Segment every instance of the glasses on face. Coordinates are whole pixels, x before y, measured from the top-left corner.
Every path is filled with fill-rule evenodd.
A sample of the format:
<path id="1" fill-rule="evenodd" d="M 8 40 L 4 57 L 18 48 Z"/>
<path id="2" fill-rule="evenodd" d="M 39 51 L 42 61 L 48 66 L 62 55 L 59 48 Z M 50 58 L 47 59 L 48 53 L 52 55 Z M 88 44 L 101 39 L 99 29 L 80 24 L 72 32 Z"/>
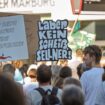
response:
<path id="1" fill-rule="evenodd" d="M 34 75 L 29 75 L 30 78 L 36 78 L 36 76 Z"/>

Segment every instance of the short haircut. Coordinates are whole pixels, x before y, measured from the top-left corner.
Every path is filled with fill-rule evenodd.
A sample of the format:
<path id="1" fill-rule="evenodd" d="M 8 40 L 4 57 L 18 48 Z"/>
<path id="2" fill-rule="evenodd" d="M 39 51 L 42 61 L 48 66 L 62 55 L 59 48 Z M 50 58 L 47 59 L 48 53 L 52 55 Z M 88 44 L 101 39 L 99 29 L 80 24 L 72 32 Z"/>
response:
<path id="1" fill-rule="evenodd" d="M 63 83 L 64 87 L 67 85 L 75 85 L 80 87 L 81 89 L 82 87 L 80 81 L 76 79 L 71 77 L 68 77 L 64 79 Z"/>
<path id="2" fill-rule="evenodd" d="M 15 73 L 15 67 L 11 64 L 5 64 L 3 67 L 3 73 L 11 73 L 13 76 Z"/>
<path id="3" fill-rule="evenodd" d="M 84 55 L 89 54 L 91 56 L 95 56 L 96 60 L 95 62 L 98 63 L 100 62 L 102 56 L 102 52 L 100 48 L 98 47 L 100 46 L 94 45 L 90 45 L 86 47 L 85 48 L 83 52 L 83 54 L 86 54 Z"/>
<path id="4" fill-rule="evenodd" d="M 37 79 L 39 83 L 44 83 L 52 81 L 51 80 L 52 74 L 51 69 L 52 68 L 44 64 L 43 64 L 39 66 L 37 70 Z"/>
<path id="5" fill-rule="evenodd" d="M 69 85 L 65 86 L 65 88 L 63 90 L 62 97 L 62 101 L 63 105 L 84 105 L 84 96 L 81 88 L 75 85 Z"/>
<path id="6" fill-rule="evenodd" d="M 71 76 L 72 76 L 72 69 L 70 67 L 66 66 L 65 66 L 61 68 L 60 72 L 59 76 L 60 74 L 60 77 L 65 78 Z"/>

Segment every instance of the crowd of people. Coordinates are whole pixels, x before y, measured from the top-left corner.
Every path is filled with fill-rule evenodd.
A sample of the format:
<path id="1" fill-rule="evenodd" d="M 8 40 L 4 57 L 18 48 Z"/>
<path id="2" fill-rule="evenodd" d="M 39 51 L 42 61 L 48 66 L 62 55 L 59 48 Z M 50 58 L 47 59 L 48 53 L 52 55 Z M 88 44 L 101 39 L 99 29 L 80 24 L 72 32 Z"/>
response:
<path id="1" fill-rule="evenodd" d="M 56 93 L 57 94 L 55 94 L 60 103 L 56 104 L 52 103 L 48 105 L 105 105 L 105 67 L 100 66 L 100 61 L 102 56 L 102 52 L 100 48 L 98 46 L 94 45 L 90 45 L 86 47 L 85 47 L 83 51 L 83 62 L 79 63 L 76 69 L 77 74 L 79 78 L 78 79 L 73 77 L 73 71 L 71 66 L 66 63 L 64 64 L 62 60 L 63 63 L 58 65 L 56 64 L 46 65 L 48 64 L 43 63 L 39 65 L 35 64 L 27 65 L 29 64 L 24 64 L 20 67 L 19 68 L 11 64 L 5 64 L 2 69 L 0 73 L 0 105 L 45 105 L 41 102 L 46 99 L 46 94 L 49 96 L 53 94 L 53 90 L 55 89 Z"/>

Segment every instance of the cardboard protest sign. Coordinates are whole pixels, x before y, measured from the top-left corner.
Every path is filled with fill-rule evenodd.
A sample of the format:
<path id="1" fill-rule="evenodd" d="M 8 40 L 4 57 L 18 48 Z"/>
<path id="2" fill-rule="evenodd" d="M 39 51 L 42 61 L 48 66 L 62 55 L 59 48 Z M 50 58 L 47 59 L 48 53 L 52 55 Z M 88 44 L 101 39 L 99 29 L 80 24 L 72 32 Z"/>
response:
<path id="1" fill-rule="evenodd" d="M 12 60 L 27 59 L 28 59 L 28 54 L 27 43 L 25 29 L 23 16 L 22 15 L 18 15 L 18 16 L 0 17 L 0 62 L 5 61 Z"/>
<path id="2" fill-rule="evenodd" d="M 67 29 L 66 29 L 68 25 L 68 21 L 66 20 L 59 20 L 55 21 L 51 20 L 46 20 L 42 21 L 39 21 L 38 24 L 38 28 L 39 44 L 39 49 L 37 50 L 36 57 L 36 61 L 56 61 L 60 59 L 71 59 L 72 52 L 70 48 L 68 46 L 67 33 Z"/>

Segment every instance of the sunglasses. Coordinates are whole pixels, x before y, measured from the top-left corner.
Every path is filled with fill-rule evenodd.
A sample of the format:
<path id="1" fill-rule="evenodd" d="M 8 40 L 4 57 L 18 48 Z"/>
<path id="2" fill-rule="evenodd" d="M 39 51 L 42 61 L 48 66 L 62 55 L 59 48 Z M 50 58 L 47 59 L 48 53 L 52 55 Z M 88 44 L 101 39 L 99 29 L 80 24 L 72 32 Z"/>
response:
<path id="1" fill-rule="evenodd" d="M 30 78 L 36 78 L 36 76 L 34 75 L 29 75 Z"/>

